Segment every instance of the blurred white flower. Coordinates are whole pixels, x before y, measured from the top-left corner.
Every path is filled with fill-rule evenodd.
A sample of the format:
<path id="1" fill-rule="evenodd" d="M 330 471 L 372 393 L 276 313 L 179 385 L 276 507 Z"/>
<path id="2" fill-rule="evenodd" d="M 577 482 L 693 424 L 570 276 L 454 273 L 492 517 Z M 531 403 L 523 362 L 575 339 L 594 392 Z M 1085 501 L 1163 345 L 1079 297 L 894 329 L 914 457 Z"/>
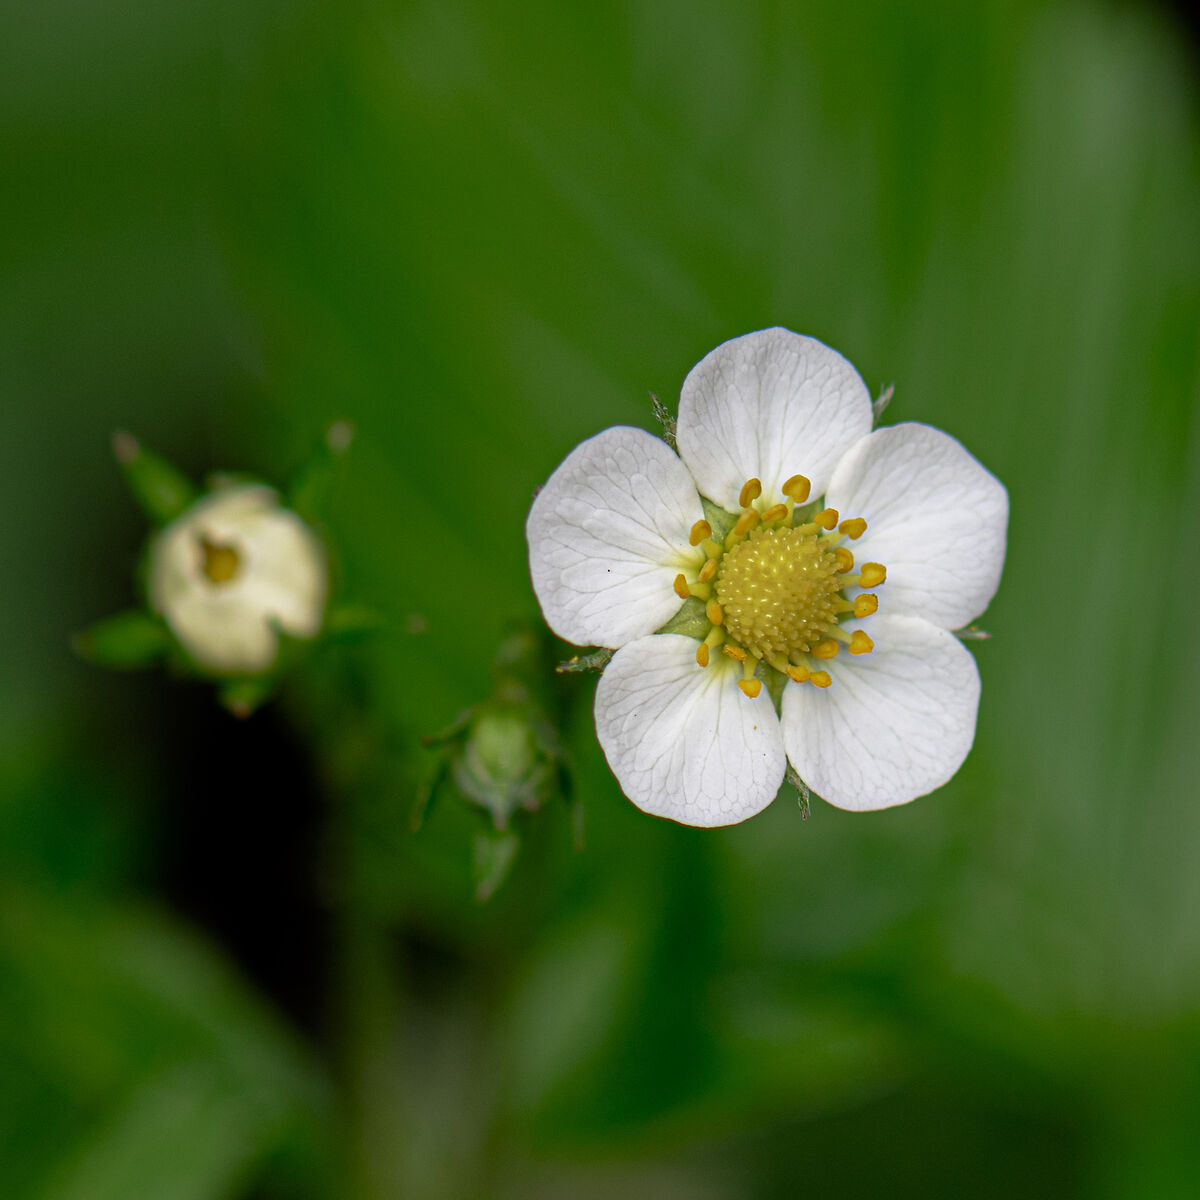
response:
<path id="1" fill-rule="evenodd" d="M 324 616 L 328 583 L 325 550 L 316 535 L 295 513 L 280 506 L 277 492 L 262 484 L 239 484 L 220 488 L 196 502 L 151 541 L 149 562 L 149 599 L 192 660 L 202 669 L 221 675 L 258 675 L 269 671 L 278 657 L 280 633 L 307 640 L 319 633 Z"/>
<path id="2" fill-rule="evenodd" d="M 684 380 L 677 424 L 678 453 L 644 430 L 617 426 L 586 441 L 567 457 L 536 497 L 526 525 L 533 585 L 549 626 L 565 640 L 617 650 L 598 684 L 594 711 L 600 744 L 626 796 L 649 813 L 699 827 L 732 824 L 762 811 L 778 793 L 788 759 L 808 785 L 837 807 L 864 811 L 904 803 L 943 785 L 961 765 L 973 741 L 980 687 L 974 659 L 952 632 L 982 613 L 998 586 L 1005 550 L 1008 503 L 1004 487 L 951 436 L 916 422 L 872 431 L 872 405 L 867 389 L 849 361 L 814 339 L 774 328 L 728 341 L 705 357 Z M 690 596 L 695 636 L 660 632 Z M 762 678 L 782 688 L 778 714 Z M 810 496 L 824 496 L 824 505 L 803 507 Z M 887 580 L 882 604 L 873 591 Z"/>

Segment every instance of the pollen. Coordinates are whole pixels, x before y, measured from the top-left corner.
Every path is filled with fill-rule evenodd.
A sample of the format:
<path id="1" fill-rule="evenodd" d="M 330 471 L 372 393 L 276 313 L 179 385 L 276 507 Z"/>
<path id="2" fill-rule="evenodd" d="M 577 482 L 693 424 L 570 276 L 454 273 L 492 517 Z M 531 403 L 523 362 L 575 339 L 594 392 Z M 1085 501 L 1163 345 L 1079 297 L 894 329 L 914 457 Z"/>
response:
<path id="1" fill-rule="evenodd" d="M 809 479 L 802 475 L 797 474 L 792 476 L 782 485 L 782 493 L 798 504 L 803 504 L 808 500 L 811 489 L 811 483 Z"/>
<path id="2" fill-rule="evenodd" d="M 852 635 L 849 646 L 849 652 L 853 655 L 861 655 L 869 653 L 874 649 L 874 644 L 872 640 L 862 629 L 854 631 Z"/>
<path id="3" fill-rule="evenodd" d="M 852 611 L 855 617 L 864 618 L 875 613 L 878 608 L 878 598 L 872 593 L 861 593 L 855 598 Z"/>
<path id="4" fill-rule="evenodd" d="M 752 478 L 744 484 L 739 495 L 739 504 L 743 509 L 748 506 L 762 494 L 762 484 L 760 480 L 756 478 Z"/>
<path id="5" fill-rule="evenodd" d="M 755 658 L 788 658 L 795 653 L 805 653 L 820 640 L 837 621 L 835 601 L 840 585 L 837 558 L 822 547 L 816 535 L 799 528 L 758 528 L 724 554 L 716 577 L 715 594 L 729 639 L 745 647 Z"/>

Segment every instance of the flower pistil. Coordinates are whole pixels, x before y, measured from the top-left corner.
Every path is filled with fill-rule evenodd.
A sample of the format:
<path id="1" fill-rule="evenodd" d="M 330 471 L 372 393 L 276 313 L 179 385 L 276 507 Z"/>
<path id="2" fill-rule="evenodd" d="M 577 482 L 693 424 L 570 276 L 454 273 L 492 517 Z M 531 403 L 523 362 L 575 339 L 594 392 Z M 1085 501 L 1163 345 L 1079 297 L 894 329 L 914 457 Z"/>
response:
<path id="1" fill-rule="evenodd" d="M 674 585 L 677 596 L 702 600 L 709 628 L 696 651 L 696 663 L 707 668 L 714 648 L 743 666 L 743 678 L 738 685 L 751 700 L 762 691 L 757 667 L 761 662 L 793 681 L 826 689 L 833 679 L 813 661 L 833 659 L 844 644 L 853 656 L 869 653 L 875 644 L 862 628 L 848 634 L 838 623 L 844 615 L 863 619 L 877 611 L 877 596 L 861 591 L 851 599 L 849 590 L 882 585 L 887 570 L 879 563 L 864 563 L 856 574 L 853 552 L 841 542 L 858 540 L 868 527 L 862 516 L 839 521 L 837 510 L 827 508 L 802 520 L 796 507 L 807 502 L 811 488 L 808 478 L 795 474 L 782 485 L 783 500 L 761 509 L 763 487 L 758 477 L 746 481 L 738 497 L 741 511 L 723 540 L 714 538 L 711 523 L 701 520 L 693 526 L 689 541 L 703 553 L 694 580 L 680 572 Z"/>

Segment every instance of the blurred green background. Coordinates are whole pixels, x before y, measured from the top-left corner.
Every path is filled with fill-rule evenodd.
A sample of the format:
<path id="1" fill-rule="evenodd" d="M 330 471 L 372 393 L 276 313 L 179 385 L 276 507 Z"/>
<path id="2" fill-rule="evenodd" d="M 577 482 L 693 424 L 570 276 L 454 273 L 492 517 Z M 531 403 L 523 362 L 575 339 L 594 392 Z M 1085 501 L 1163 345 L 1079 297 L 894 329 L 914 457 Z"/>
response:
<path id="1" fill-rule="evenodd" d="M 1191 1198 L 1200 1182 L 1200 792 L 1196 780 L 1200 471 L 1200 148 L 1194 50 L 1165 9 L 1101 3 L 735 4 L 662 0 L 583 6 L 314 0 L 43 2 L 6 6 L 0 50 L 0 393 L 0 629 L 0 1196 L 69 1200 L 609 1197 L 717 1200 L 874 1195 Z M 978 654 L 985 686 L 975 751 L 952 785 L 903 809 L 857 817 L 819 804 L 804 823 L 789 790 L 759 819 L 714 833 L 643 817 L 619 793 L 593 740 L 590 676 L 562 680 L 564 721 L 588 826 L 578 854 L 564 809 L 542 814 L 500 896 L 482 909 L 471 900 L 472 813 L 446 795 L 419 836 L 406 823 L 428 756 L 418 741 L 489 690 L 488 664 L 510 617 L 533 616 L 522 530 L 532 491 L 579 440 L 616 422 L 651 426 L 647 390 L 672 398 L 690 366 L 723 339 L 777 322 L 821 338 L 850 357 L 873 389 L 897 383 L 889 420 L 920 419 L 953 432 L 1010 488 L 1009 564 Z M 232 466 L 282 481 L 334 417 L 352 418 L 359 435 L 330 517 L 347 593 L 387 614 L 387 633 L 319 656 L 267 710 L 238 724 L 199 685 L 99 671 L 71 656 L 68 634 L 130 603 L 143 525 L 107 452 L 112 428 L 126 426 L 194 473 Z"/>

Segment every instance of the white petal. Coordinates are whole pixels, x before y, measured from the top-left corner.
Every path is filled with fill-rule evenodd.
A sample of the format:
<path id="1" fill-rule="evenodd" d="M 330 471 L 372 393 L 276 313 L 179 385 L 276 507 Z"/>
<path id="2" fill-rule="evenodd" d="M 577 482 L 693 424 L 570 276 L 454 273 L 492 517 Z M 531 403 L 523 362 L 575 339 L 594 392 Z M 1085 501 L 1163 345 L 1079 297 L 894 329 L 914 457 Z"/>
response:
<path id="1" fill-rule="evenodd" d="M 952 633 L 917 618 L 878 615 L 864 621 L 847 623 L 847 628 L 863 627 L 875 642 L 875 651 L 858 657 L 843 653 L 823 664 L 834 680 L 827 690 L 789 682 L 782 703 L 782 729 L 788 757 L 805 783 L 831 804 L 847 810 L 873 810 L 906 803 L 937 788 L 949 780 L 963 762 L 973 742 L 980 686 L 974 658 Z"/>
<path id="2" fill-rule="evenodd" d="M 735 338 L 716 348 L 691 370 L 682 387 L 677 426 L 678 449 L 703 494 L 730 511 L 737 511 L 740 489 L 750 477 L 762 480 L 766 505 L 778 501 L 782 483 L 798 473 L 810 479 L 814 498 L 824 491 L 834 466 L 849 447 L 870 431 L 872 416 L 870 396 L 857 371 L 844 357 L 815 339 L 777 328 Z"/>
<path id="3" fill-rule="evenodd" d="M 306 638 L 316 636 L 323 620 L 327 583 L 327 571 L 323 546 L 310 529 L 295 513 L 284 509 L 276 509 L 258 516 L 247 517 L 242 523 L 242 543 L 245 547 L 245 585 L 255 604 L 287 633 L 295 637 Z"/>
<path id="4" fill-rule="evenodd" d="M 660 439 L 642 430 L 616 426 L 584 442 L 564 460 L 535 499 L 526 524 L 532 583 L 547 623 L 561 637 L 576 644 L 615 647 L 660 628 L 681 607 L 672 585 L 682 566 L 697 555 L 688 545 L 690 529 L 704 515 L 693 481 L 677 455 Z"/>
<path id="5" fill-rule="evenodd" d="M 741 669 L 719 655 L 707 669 L 695 664 L 696 641 L 679 635 L 658 635 L 633 641 L 614 656 L 599 682 L 595 700 L 596 732 L 609 764 L 623 791 L 642 811 L 692 826 L 711 827 L 737 823 L 758 813 L 774 799 L 783 780 L 785 761 L 779 723 L 765 688 L 751 701 L 736 687 Z"/>
<path id="6" fill-rule="evenodd" d="M 843 518 L 862 516 L 869 522 L 867 532 L 850 546 L 858 562 L 878 561 L 887 567 L 887 580 L 878 593 L 881 613 L 918 616 L 951 630 L 961 627 L 983 612 L 997 589 L 1005 555 L 1008 503 L 1005 487 L 952 436 L 924 424 L 908 423 L 877 430 L 856 444 L 837 466 L 825 499 Z"/>

